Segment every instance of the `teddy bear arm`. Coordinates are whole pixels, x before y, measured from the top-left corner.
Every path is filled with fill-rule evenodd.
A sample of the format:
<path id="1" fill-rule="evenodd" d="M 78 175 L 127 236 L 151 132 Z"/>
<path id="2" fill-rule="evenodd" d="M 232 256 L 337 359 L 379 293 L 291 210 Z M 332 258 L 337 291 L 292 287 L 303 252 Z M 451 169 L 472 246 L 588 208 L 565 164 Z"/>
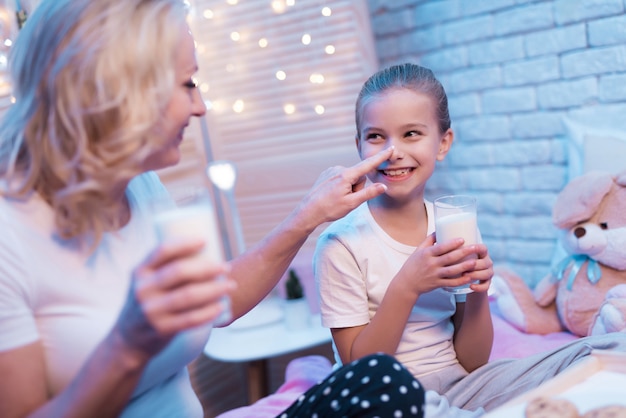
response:
<path id="1" fill-rule="evenodd" d="M 557 282 L 552 274 L 549 274 L 539 281 L 533 290 L 533 296 L 536 302 L 539 306 L 546 307 L 550 305 L 555 301 L 557 293 Z"/>

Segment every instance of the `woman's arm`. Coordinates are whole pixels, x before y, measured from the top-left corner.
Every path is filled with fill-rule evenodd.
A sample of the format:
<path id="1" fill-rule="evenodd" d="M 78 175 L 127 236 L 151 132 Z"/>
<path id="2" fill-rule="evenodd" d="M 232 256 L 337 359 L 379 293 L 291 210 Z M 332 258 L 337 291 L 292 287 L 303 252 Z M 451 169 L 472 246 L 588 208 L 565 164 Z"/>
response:
<path id="1" fill-rule="evenodd" d="M 208 264 L 200 257 L 195 256 L 202 247 L 204 242 L 171 242 L 158 247 L 135 271 L 126 302 L 117 321 L 109 333 L 95 349 L 71 382 L 58 393 L 52 393 L 48 383 L 42 343 L 38 342 L 0 353 L 0 416 L 4 418 L 25 417 L 117 417 L 125 407 L 143 371 L 151 358 L 158 353 L 179 333 L 214 320 L 221 311 L 220 299 L 235 287 L 231 281 L 206 280 L 225 273 L 224 266 Z"/>
<path id="2" fill-rule="evenodd" d="M 336 167 L 325 170 L 299 204 L 288 217 L 272 230 L 264 239 L 230 262 L 231 268 L 230 277 L 238 283 L 236 291 L 231 295 L 232 313 L 232 321 L 238 318 L 250 310 L 274 288 L 309 235 L 321 224 L 341 218 L 362 203 L 384 192 L 385 188 L 383 184 L 373 184 L 365 187 L 365 175 L 376 168 L 391 155 L 392 148 L 389 148 L 349 168 Z"/>
<path id="3" fill-rule="evenodd" d="M 137 383 L 145 363 L 131 355 L 124 355 L 124 351 L 109 339 L 99 346 L 80 373 L 66 389 L 56 396 L 49 393 L 46 374 L 42 344 L 37 342 L 15 349 L 0 353 L 0 374 L 4 377 L 0 382 L 0 414 L 3 418 L 26 417 L 52 418 L 57 417 L 83 417 L 87 416 L 116 417 L 121 413 Z"/>

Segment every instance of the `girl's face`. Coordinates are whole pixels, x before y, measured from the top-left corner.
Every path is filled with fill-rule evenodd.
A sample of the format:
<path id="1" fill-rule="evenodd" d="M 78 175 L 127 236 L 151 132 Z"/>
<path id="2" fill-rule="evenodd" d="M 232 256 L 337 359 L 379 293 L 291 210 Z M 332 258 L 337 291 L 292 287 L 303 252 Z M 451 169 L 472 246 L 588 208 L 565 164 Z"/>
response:
<path id="1" fill-rule="evenodd" d="M 433 99 L 428 95 L 405 88 L 393 88 L 374 97 L 362 107 L 362 121 L 359 130 L 360 139 L 356 140 L 360 158 L 364 159 L 390 146 L 396 146 L 392 156 L 367 177 L 372 181 L 383 183 L 388 187 L 385 195 L 399 201 L 406 201 L 417 198 L 423 198 L 425 184 L 434 171 L 436 161 L 443 160 L 448 151 L 453 140 L 453 133 L 450 129 L 441 135 Z"/>
<path id="2" fill-rule="evenodd" d="M 182 38 L 177 52 L 175 66 L 175 85 L 172 97 L 164 113 L 163 118 L 159 126 L 159 131 L 163 136 L 163 144 L 162 148 L 148 157 L 143 165 L 146 171 L 159 169 L 177 164 L 180 159 L 180 152 L 179 147 L 183 139 L 183 133 L 192 116 L 201 116 L 205 114 L 206 108 L 192 77 L 198 69 L 195 53 L 194 40 L 187 26 L 182 29 Z"/>

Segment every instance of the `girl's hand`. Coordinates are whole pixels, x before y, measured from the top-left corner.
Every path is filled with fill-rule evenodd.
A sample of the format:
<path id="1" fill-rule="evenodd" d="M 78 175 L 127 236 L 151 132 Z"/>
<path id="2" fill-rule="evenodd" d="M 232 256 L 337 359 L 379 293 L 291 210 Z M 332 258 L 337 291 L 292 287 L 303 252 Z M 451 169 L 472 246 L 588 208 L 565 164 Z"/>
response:
<path id="1" fill-rule="evenodd" d="M 432 233 L 419 245 L 400 270 L 396 278 L 403 281 L 403 285 L 410 291 L 415 293 L 416 298 L 421 294 L 443 287 L 450 287 L 463 285 L 468 283 L 474 278 L 467 272 L 474 272 L 479 261 L 470 255 L 478 253 L 479 249 L 474 246 L 463 247 L 463 240 L 459 238 L 435 245 L 435 237 Z"/>
<path id="2" fill-rule="evenodd" d="M 477 280 L 480 282 L 469 286 L 474 292 L 486 292 L 489 288 L 494 272 L 493 267 L 493 263 L 489 255 L 486 245 L 482 244 L 477 244 L 469 247 L 475 247 L 475 253 L 477 256 L 476 264 L 473 271 L 466 273 L 471 277 L 472 281 Z"/>
<path id="3" fill-rule="evenodd" d="M 215 280 L 228 272 L 227 264 L 211 264 L 200 252 L 204 242 L 186 240 L 162 244 L 150 254 L 144 262 L 135 269 L 126 302 L 115 326 L 125 345 L 145 358 L 153 357 L 170 342 L 174 336 L 180 332 L 215 320 L 224 308 L 220 299 L 236 287 L 232 280 Z"/>

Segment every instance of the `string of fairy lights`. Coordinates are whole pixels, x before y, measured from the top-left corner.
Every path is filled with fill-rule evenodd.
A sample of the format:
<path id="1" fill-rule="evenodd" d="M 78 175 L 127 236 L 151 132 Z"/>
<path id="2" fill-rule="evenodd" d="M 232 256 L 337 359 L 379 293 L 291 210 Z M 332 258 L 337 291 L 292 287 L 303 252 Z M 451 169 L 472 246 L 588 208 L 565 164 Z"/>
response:
<path id="1" fill-rule="evenodd" d="M 237 16 L 239 7 L 243 2 L 239 0 L 204 1 L 198 0 L 183 0 L 189 7 L 192 26 L 210 25 L 220 18 L 227 21 L 226 13 L 230 16 Z M 229 40 L 235 44 L 247 43 L 247 47 L 254 47 L 262 50 L 269 49 L 279 42 L 278 37 L 280 33 L 272 33 L 270 23 L 261 28 L 257 26 L 258 33 L 249 33 L 250 29 L 244 34 L 238 27 L 227 28 Z M 287 15 L 296 11 L 298 6 L 309 7 L 314 6 L 318 17 L 311 20 L 317 21 L 318 27 L 326 24 L 323 20 L 332 17 L 333 11 L 331 7 L 318 0 L 299 0 L 297 5 L 295 0 L 274 0 L 266 3 L 263 7 L 268 7 L 275 16 Z M 221 97 L 213 97 L 210 84 L 207 80 L 199 79 L 198 82 L 200 90 L 206 100 L 207 108 L 217 113 L 222 113 L 230 111 L 236 114 L 244 113 L 247 109 L 249 102 L 244 98 L 227 98 L 223 93 Z M 301 77 L 297 81 L 303 89 L 310 89 L 323 85 L 326 81 L 325 73 L 312 67 L 305 80 Z M 285 115 L 290 115 L 305 111 L 301 96 L 292 91 L 291 98 L 285 93 L 286 99 L 281 108 Z M 302 25 L 299 41 L 301 47 L 308 47 L 314 43 L 315 32 L 310 30 L 313 23 L 309 22 Z M 272 76 L 279 82 L 286 82 L 289 78 L 293 78 L 296 74 L 291 74 L 288 69 L 279 67 L 274 70 Z M 336 46 L 331 42 L 326 42 L 322 44 L 316 44 L 316 48 L 321 48 L 320 54 L 330 56 L 336 53 Z M 307 103 L 306 107 L 318 115 L 323 115 L 326 111 L 326 107 L 321 101 L 313 103 Z M 236 73 L 239 67 L 235 61 L 241 57 L 233 57 L 233 61 L 226 64 L 225 73 Z M 197 51 L 199 56 L 206 52 L 208 45 L 198 44 Z M 308 53 L 308 57 L 315 56 L 316 52 Z M 309 86 L 302 86 L 305 82 Z M 236 18 L 228 21 L 237 21 Z"/>
<path id="2" fill-rule="evenodd" d="M 0 85 L 0 96 L 10 96 L 10 85 L 6 74 L 8 52 L 12 44 L 12 40 L 27 19 L 26 9 L 20 0 L 15 0 L 13 7 L 0 7 L 0 14 Z M 225 4 L 231 9 L 228 13 L 237 14 L 237 7 L 244 1 L 238 0 L 203 1 L 199 0 L 181 0 L 187 5 L 192 25 L 202 25 L 209 24 L 220 16 L 216 9 Z M 248 101 L 244 98 L 211 97 L 209 81 L 200 79 L 198 82 L 200 90 L 206 99 L 207 108 L 217 113 L 223 113 L 229 110 L 237 114 L 246 112 Z M 265 3 L 275 16 L 286 15 L 299 6 L 315 4 L 319 9 L 319 19 L 331 18 L 333 12 L 331 6 L 325 5 L 323 0 L 298 0 L 298 6 L 295 0 L 273 0 Z M 254 42 L 259 49 L 271 49 L 276 40 L 272 38 L 272 34 L 262 33 L 244 37 L 239 29 L 233 28 L 228 35 L 232 43 Z M 293 100 L 287 100 L 282 106 L 283 114 L 290 115 L 302 110 L 302 103 L 297 103 L 302 97 L 294 97 Z M 324 73 L 320 71 L 313 71 L 308 74 L 308 80 L 300 80 L 314 87 L 323 85 L 326 80 Z M 313 43 L 314 34 L 304 25 L 299 41 L 303 47 L 307 47 Z M 292 76 L 286 68 L 277 68 L 272 75 L 278 82 L 285 82 Z M 326 108 L 323 103 L 317 102 L 308 105 L 316 115 L 324 115 Z M 335 45 L 331 43 L 325 43 L 321 54 L 332 55 L 337 51 Z M 234 64 L 228 64 L 225 71 L 229 73 L 237 72 L 238 66 Z M 206 50 L 207 46 L 199 44 L 197 49 L 199 56 Z M 33 9 L 38 1 L 27 0 L 28 5 Z"/>

